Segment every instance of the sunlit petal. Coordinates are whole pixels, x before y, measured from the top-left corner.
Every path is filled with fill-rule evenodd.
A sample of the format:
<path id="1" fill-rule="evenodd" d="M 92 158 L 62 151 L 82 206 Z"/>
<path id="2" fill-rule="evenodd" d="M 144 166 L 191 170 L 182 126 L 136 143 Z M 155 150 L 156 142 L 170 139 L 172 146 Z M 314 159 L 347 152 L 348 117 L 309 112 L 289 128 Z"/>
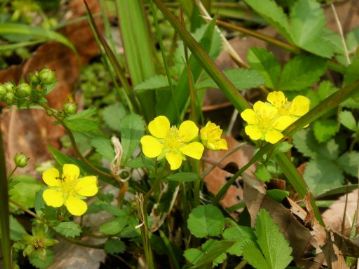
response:
<path id="1" fill-rule="evenodd" d="M 280 132 L 275 130 L 270 130 L 272 131 L 268 131 L 265 135 L 265 141 L 270 142 L 268 143 L 274 144 L 278 142 L 279 140 L 283 138 L 282 132 L 281 134 Z"/>
<path id="2" fill-rule="evenodd" d="M 179 135 L 182 139 L 185 142 L 189 142 L 196 138 L 198 135 L 199 130 L 195 123 L 193 121 L 187 120 L 183 122 L 182 123 L 179 128 Z"/>
<path id="3" fill-rule="evenodd" d="M 282 131 L 292 124 L 292 123 L 296 121 L 296 118 L 292 116 L 281 116 L 277 118 L 273 124 L 273 128 L 278 130 Z"/>
<path id="4" fill-rule="evenodd" d="M 249 125 L 245 127 L 245 133 L 253 140 L 258 140 L 263 138 L 263 136 L 262 132 L 258 127 L 258 126 L 253 125 Z"/>
<path id="5" fill-rule="evenodd" d="M 150 133 L 154 136 L 158 138 L 165 138 L 170 128 L 170 123 L 167 117 L 163 116 L 158 116 L 148 124 L 148 128 Z"/>
<path id="6" fill-rule="evenodd" d="M 258 123 L 258 119 L 257 115 L 254 111 L 253 109 L 246 109 L 240 114 L 242 118 L 242 119 L 248 123 L 249 124 L 256 124 Z"/>
<path id="7" fill-rule="evenodd" d="M 65 181 L 70 181 L 75 180 L 79 177 L 80 173 L 80 171 L 79 167 L 73 164 L 64 164 L 63 167 L 63 176 Z"/>
<path id="8" fill-rule="evenodd" d="M 204 149 L 204 145 L 198 142 L 193 142 L 184 146 L 180 149 L 182 153 L 192 158 L 199 160 L 202 156 Z"/>
<path id="9" fill-rule="evenodd" d="M 48 206 L 56 207 L 61 207 L 64 203 L 64 199 L 62 191 L 56 189 L 50 188 L 44 191 L 42 195 L 43 197 L 43 199 Z"/>
<path id="10" fill-rule="evenodd" d="M 310 101 L 307 97 L 299 95 L 300 96 L 297 96 L 292 100 L 291 105 L 289 111 L 290 114 L 294 115 L 299 117 L 302 116 L 308 112 L 310 108 Z"/>
<path id="11" fill-rule="evenodd" d="M 97 177 L 95 176 L 88 176 L 80 178 L 76 184 L 75 189 L 76 193 L 82 196 L 94 196 L 98 191 L 97 181 Z"/>
<path id="12" fill-rule="evenodd" d="M 269 102 L 274 106 L 278 108 L 282 107 L 287 101 L 287 98 L 285 96 L 283 92 L 279 91 L 275 91 L 270 93 L 267 95 L 267 101 Z"/>
<path id="13" fill-rule="evenodd" d="M 42 177 L 43 181 L 49 186 L 54 186 L 52 187 L 59 186 L 61 184 L 59 171 L 55 168 L 49 168 L 43 172 Z"/>
<path id="14" fill-rule="evenodd" d="M 145 156 L 152 158 L 158 157 L 162 152 L 163 148 L 163 144 L 160 143 L 158 139 L 152 136 L 146 135 L 141 138 L 140 142 L 142 146 L 142 150 Z"/>
<path id="15" fill-rule="evenodd" d="M 172 170 L 176 170 L 177 169 L 181 166 L 183 158 L 182 154 L 175 152 L 167 152 L 165 156 L 166 159 L 170 165 L 170 169 Z"/>
<path id="16" fill-rule="evenodd" d="M 84 214 L 87 210 L 87 203 L 82 200 L 74 196 L 70 196 L 65 202 L 65 205 L 67 209 L 72 215 L 76 216 L 80 216 Z"/>

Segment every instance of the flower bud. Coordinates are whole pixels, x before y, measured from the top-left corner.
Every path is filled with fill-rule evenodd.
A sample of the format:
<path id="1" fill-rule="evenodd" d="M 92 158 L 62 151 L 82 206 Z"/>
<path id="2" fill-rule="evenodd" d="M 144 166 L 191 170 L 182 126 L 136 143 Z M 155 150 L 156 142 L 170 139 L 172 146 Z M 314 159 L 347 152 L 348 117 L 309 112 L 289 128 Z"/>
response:
<path id="1" fill-rule="evenodd" d="M 14 93 L 12 92 L 7 92 L 4 97 L 4 102 L 8 104 L 8 105 L 12 105 L 14 103 L 15 97 Z"/>
<path id="2" fill-rule="evenodd" d="M 28 162 L 28 156 L 27 158 L 24 154 L 20 153 L 17 153 L 14 158 L 15 165 L 18 167 L 22 168 L 26 166 L 27 166 Z"/>
<path id="3" fill-rule="evenodd" d="M 6 87 L 4 85 L 0 85 L 0 97 L 6 96 L 5 95 L 7 91 Z"/>
<path id="4" fill-rule="evenodd" d="M 65 103 L 63 109 L 66 115 L 72 115 L 76 113 L 77 111 L 77 107 L 76 103 L 72 102 L 67 102 L 69 103 Z"/>
<path id="5" fill-rule="evenodd" d="M 40 83 L 40 78 L 39 80 L 38 72 L 36 72 L 34 73 L 29 76 L 29 80 L 32 85 L 36 85 Z"/>
<path id="6" fill-rule="evenodd" d="M 45 68 L 40 71 L 38 76 L 42 83 L 46 84 L 50 84 L 55 82 L 55 73 L 51 70 L 47 68 Z"/>
<path id="7" fill-rule="evenodd" d="M 22 83 L 19 85 L 18 86 L 16 90 L 16 95 L 19 97 L 26 97 L 31 95 L 31 93 L 32 89 L 30 85 L 26 83 Z"/>
<path id="8" fill-rule="evenodd" d="M 14 93 L 15 89 L 15 87 L 13 83 L 11 82 L 7 82 L 2 85 L 5 87 L 7 93 L 9 92 Z"/>

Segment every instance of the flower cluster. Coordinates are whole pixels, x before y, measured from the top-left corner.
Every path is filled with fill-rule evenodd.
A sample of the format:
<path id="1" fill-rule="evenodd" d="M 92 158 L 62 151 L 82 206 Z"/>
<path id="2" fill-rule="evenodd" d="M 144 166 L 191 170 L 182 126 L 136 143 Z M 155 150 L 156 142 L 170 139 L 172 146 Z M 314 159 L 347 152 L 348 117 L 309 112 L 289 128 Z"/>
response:
<path id="1" fill-rule="evenodd" d="M 181 123 L 179 127 L 169 125 L 171 124 L 167 117 L 162 115 L 157 117 L 148 124 L 148 128 L 150 135 L 146 135 L 141 138 L 142 152 L 143 150 L 144 155 L 150 158 L 156 158 L 159 160 L 165 158 L 170 165 L 170 169 L 173 170 L 179 169 L 186 156 L 199 160 L 202 156 L 205 147 L 212 150 L 223 150 L 227 149 L 227 145 L 226 140 L 221 138 L 222 132 L 219 126 L 211 122 L 209 122 L 200 130 L 193 121 L 187 120 Z"/>
<path id="2" fill-rule="evenodd" d="M 64 163 L 61 176 L 59 171 L 55 168 L 50 168 L 43 172 L 42 179 L 49 186 L 43 193 L 43 199 L 48 206 L 57 208 L 64 205 L 71 214 L 75 216 L 82 216 L 87 210 L 87 204 L 82 200 L 86 197 L 94 196 L 98 191 L 97 180 L 97 176 L 86 176 L 79 179 L 80 173 L 79 167 L 73 164 L 65 164 Z"/>
<path id="3" fill-rule="evenodd" d="M 288 101 L 283 92 L 279 91 L 275 91 L 268 94 L 267 98 L 267 102 L 258 101 L 253 105 L 253 109 L 247 109 L 242 112 L 241 116 L 248 124 L 245 128 L 246 134 L 253 140 L 264 140 L 275 145 L 283 137 L 282 131 L 285 129 L 299 118 L 308 112 L 310 108 L 310 101 L 307 97 L 299 95 L 295 97 L 292 101 Z"/>

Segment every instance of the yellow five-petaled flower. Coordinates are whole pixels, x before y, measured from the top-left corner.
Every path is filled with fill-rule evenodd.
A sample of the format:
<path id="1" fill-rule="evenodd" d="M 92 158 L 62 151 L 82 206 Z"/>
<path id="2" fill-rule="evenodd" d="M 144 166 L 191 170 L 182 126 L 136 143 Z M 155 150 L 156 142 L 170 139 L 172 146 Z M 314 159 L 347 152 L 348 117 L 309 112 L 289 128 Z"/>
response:
<path id="1" fill-rule="evenodd" d="M 217 125 L 209 121 L 200 131 L 200 137 L 202 142 L 206 148 L 213 150 L 226 150 L 228 149 L 227 142 L 225 139 L 221 138 L 222 133 L 222 129 Z"/>
<path id="2" fill-rule="evenodd" d="M 202 156 L 204 150 L 204 146 L 201 143 L 193 140 L 198 138 L 199 129 L 193 121 L 187 120 L 183 122 L 178 128 L 174 126 L 171 127 L 170 123 L 167 117 L 161 115 L 157 117 L 149 123 L 148 128 L 151 135 L 146 135 L 142 137 L 140 141 L 144 155 L 150 158 L 156 158 L 159 160 L 165 157 L 170 165 L 170 170 L 175 170 L 179 168 L 186 156 L 199 160 Z"/>
<path id="3" fill-rule="evenodd" d="M 248 124 L 245 128 L 246 134 L 253 140 L 264 140 L 275 145 L 283 137 L 282 131 L 285 129 L 299 118 L 308 112 L 310 107 L 310 102 L 308 98 L 300 95 L 295 97 L 292 101 L 288 101 L 283 92 L 276 91 L 268 94 L 267 98 L 267 102 L 258 101 L 253 105 L 253 109 L 247 109 L 242 112 L 241 116 Z"/>
<path id="4" fill-rule="evenodd" d="M 62 174 L 55 168 L 50 168 L 43 172 L 42 179 L 49 186 L 43 193 L 43 198 L 46 204 L 49 206 L 57 208 L 64 205 L 71 214 L 75 216 L 82 216 L 87 210 L 87 205 L 85 201 L 82 201 L 87 197 L 94 196 L 98 191 L 97 180 L 97 176 L 86 176 L 79 179 L 80 173 L 79 167 L 73 164 L 63 164 Z"/>

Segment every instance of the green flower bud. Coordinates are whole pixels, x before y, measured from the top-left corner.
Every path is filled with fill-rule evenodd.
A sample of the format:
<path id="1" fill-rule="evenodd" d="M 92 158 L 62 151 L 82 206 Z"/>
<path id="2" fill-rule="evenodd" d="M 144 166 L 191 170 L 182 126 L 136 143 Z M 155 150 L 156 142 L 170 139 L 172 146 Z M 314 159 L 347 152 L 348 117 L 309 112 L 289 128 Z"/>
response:
<path id="1" fill-rule="evenodd" d="M 14 93 L 10 92 L 7 92 L 5 96 L 4 97 L 4 102 L 8 104 L 8 105 L 12 105 L 14 103 L 15 97 Z"/>
<path id="2" fill-rule="evenodd" d="M 6 96 L 5 95 L 7 91 L 6 87 L 4 85 L 0 85 L 0 97 Z"/>
<path id="3" fill-rule="evenodd" d="M 27 158 L 24 154 L 20 153 L 17 153 L 14 158 L 15 165 L 18 167 L 22 168 L 27 166 L 28 162 L 28 156 Z"/>
<path id="4" fill-rule="evenodd" d="M 45 84 L 49 84 L 54 83 L 56 79 L 55 74 L 53 71 L 47 68 L 43 69 L 39 72 L 39 79 Z"/>
<path id="5" fill-rule="evenodd" d="M 32 89 L 30 85 L 26 83 L 22 83 L 16 88 L 16 92 L 15 94 L 19 97 L 26 97 L 31 95 L 31 93 Z"/>
<path id="6" fill-rule="evenodd" d="M 66 115 L 72 115 L 76 113 L 77 111 L 77 107 L 76 103 L 72 102 L 67 102 L 69 103 L 65 103 L 63 109 Z"/>
<path id="7" fill-rule="evenodd" d="M 5 87 L 7 93 L 8 92 L 14 93 L 15 91 L 15 87 L 13 83 L 11 82 L 7 82 L 2 85 Z"/>
<path id="8" fill-rule="evenodd" d="M 36 72 L 34 73 L 29 76 L 29 80 L 32 85 L 36 85 L 40 83 L 40 78 L 39 80 L 38 72 Z"/>

